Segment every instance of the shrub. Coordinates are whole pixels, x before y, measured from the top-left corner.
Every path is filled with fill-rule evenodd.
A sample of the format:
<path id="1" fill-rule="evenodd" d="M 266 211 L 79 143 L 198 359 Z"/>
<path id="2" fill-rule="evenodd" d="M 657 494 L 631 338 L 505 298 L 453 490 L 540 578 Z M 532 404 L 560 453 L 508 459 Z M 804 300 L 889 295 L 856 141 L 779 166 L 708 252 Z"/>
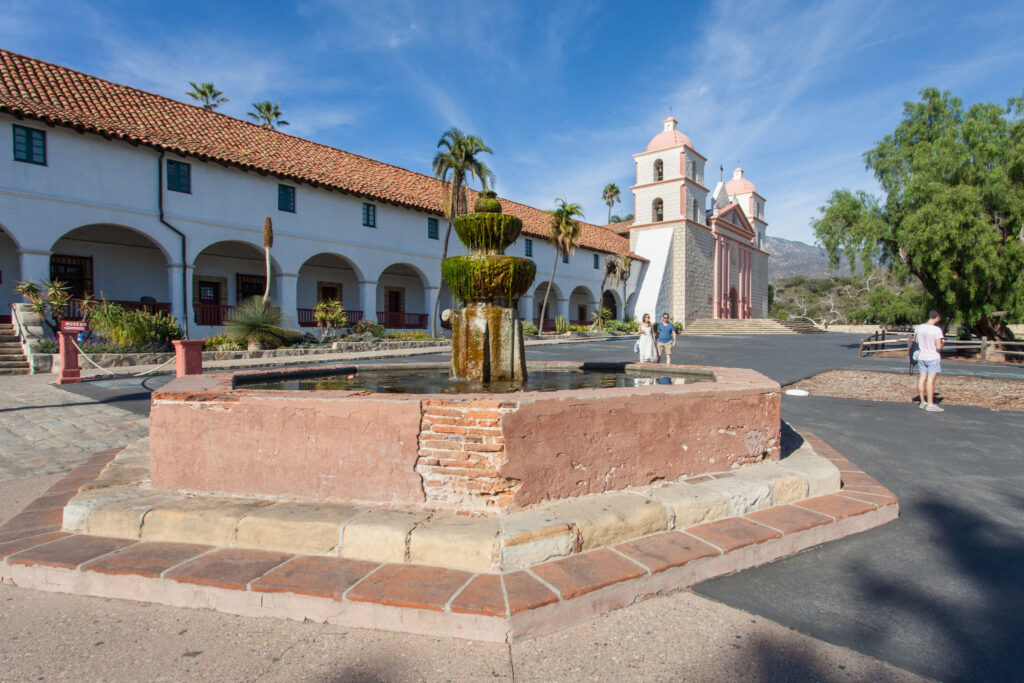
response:
<path id="1" fill-rule="evenodd" d="M 586 332 L 591 331 L 592 327 L 589 325 L 578 325 L 574 324 L 568 326 L 567 330 L 573 332 Z"/>
<path id="2" fill-rule="evenodd" d="M 417 341 L 428 340 L 435 340 L 436 338 L 429 335 L 428 333 L 420 331 L 415 331 L 413 332 L 395 332 L 387 334 L 385 338 L 400 340 L 413 340 Z"/>
<path id="3" fill-rule="evenodd" d="M 203 351 L 230 351 L 241 350 L 244 341 L 232 336 L 222 333 L 207 338 L 203 340 Z"/>
<path id="4" fill-rule="evenodd" d="M 631 333 L 635 332 L 638 324 L 634 321 L 609 320 L 604 325 L 605 331 Z"/>
<path id="5" fill-rule="evenodd" d="M 555 326 L 556 332 L 560 334 L 564 334 L 568 329 L 568 324 L 564 316 L 559 315 L 555 319 Z"/>
<path id="6" fill-rule="evenodd" d="M 373 334 L 369 332 L 361 332 L 359 333 L 351 333 L 344 338 L 344 342 L 369 342 L 376 341 L 377 337 Z"/>
<path id="7" fill-rule="evenodd" d="M 365 318 L 359 321 L 352 326 L 351 330 L 353 334 L 363 334 L 368 333 L 377 338 L 383 337 L 386 333 L 386 329 L 382 324 L 374 322 Z"/>
<path id="8" fill-rule="evenodd" d="M 264 300 L 259 297 L 250 297 L 242 302 L 236 307 L 227 323 L 229 333 L 246 340 L 249 349 L 276 348 L 284 340 L 292 336 L 290 332 L 281 327 L 283 315 L 279 306 L 271 300 Z"/>
<path id="9" fill-rule="evenodd" d="M 538 334 L 538 330 L 537 326 L 533 323 L 528 321 L 523 321 L 522 326 L 523 334 L 529 336 L 533 336 Z"/>
<path id="10" fill-rule="evenodd" d="M 32 347 L 35 353 L 44 354 L 54 354 L 59 353 L 59 344 L 57 340 L 52 338 L 44 338 L 35 341 L 32 345 Z"/>
<path id="11" fill-rule="evenodd" d="M 318 301 L 314 310 L 314 315 L 317 325 L 321 330 L 321 339 L 334 334 L 334 332 L 337 328 L 346 327 L 348 324 L 347 318 L 341 302 L 336 299 Z"/>
<path id="12" fill-rule="evenodd" d="M 119 305 L 105 301 L 86 315 L 91 330 L 104 339 L 116 345 L 129 346 L 137 346 L 156 343 L 169 347 L 171 340 L 182 339 L 183 333 L 175 318 L 163 313 L 152 313 L 142 310 L 127 310 Z"/>

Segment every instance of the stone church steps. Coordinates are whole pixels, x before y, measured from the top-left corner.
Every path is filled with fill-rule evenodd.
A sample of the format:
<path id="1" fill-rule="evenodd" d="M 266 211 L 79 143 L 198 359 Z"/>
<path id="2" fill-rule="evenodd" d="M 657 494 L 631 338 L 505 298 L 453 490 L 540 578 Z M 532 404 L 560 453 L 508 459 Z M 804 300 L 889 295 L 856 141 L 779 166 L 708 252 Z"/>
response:
<path id="1" fill-rule="evenodd" d="M 11 375 L 30 374 L 30 368 L 23 354 L 19 340 L 12 326 L 8 325 L 0 325 L 0 375 Z"/>
<path id="2" fill-rule="evenodd" d="M 774 334 L 809 334 L 826 332 L 809 323 L 798 321 L 781 321 L 773 319 L 719 319 L 703 318 L 694 321 L 684 329 L 683 334 L 696 335 L 751 335 Z"/>

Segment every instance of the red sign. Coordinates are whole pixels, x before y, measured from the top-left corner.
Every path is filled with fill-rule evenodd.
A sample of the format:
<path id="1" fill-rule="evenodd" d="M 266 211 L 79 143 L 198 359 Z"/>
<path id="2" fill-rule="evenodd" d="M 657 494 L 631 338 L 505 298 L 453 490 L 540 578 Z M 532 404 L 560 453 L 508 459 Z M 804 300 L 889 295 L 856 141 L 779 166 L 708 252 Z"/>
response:
<path id="1" fill-rule="evenodd" d="M 76 333 L 84 332 L 88 330 L 88 326 L 87 322 L 79 320 L 78 321 L 62 320 L 60 325 L 61 331 Z"/>

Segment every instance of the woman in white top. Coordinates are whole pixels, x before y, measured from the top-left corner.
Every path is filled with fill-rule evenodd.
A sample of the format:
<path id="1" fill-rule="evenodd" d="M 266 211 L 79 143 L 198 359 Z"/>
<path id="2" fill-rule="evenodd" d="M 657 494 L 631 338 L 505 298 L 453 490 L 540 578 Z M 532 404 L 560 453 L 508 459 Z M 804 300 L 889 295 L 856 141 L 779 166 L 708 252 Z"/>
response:
<path id="1" fill-rule="evenodd" d="M 651 323 L 649 314 L 644 314 L 637 330 L 639 338 L 639 358 L 640 362 L 657 362 L 658 358 L 654 338 L 654 329 Z"/>

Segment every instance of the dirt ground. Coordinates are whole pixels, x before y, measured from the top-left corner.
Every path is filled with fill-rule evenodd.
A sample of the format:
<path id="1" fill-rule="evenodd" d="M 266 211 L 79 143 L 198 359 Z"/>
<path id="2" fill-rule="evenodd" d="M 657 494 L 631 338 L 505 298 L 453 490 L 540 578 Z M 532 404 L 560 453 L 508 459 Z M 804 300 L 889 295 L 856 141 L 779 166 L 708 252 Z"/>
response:
<path id="1" fill-rule="evenodd" d="M 918 402 L 917 374 L 912 375 L 863 371 L 836 370 L 823 373 L 786 387 L 806 390 L 812 395 L 892 402 Z M 958 405 L 977 406 L 994 410 L 1013 410 L 1024 411 L 1024 382 L 1020 381 L 939 375 L 936 381 L 935 402 L 946 407 Z"/>

